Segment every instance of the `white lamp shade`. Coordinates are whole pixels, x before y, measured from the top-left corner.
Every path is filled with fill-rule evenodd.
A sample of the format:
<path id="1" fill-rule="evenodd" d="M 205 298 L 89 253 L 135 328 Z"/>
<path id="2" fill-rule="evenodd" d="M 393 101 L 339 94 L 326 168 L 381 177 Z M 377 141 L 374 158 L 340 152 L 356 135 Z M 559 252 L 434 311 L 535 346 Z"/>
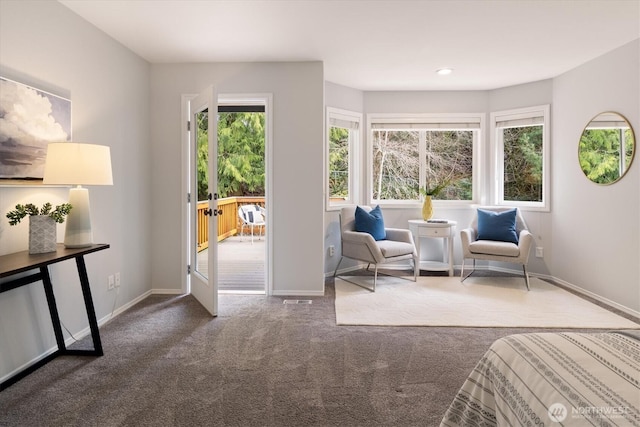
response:
<path id="1" fill-rule="evenodd" d="M 110 147 L 99 145 L 62 142 L 64 143 L 48 143 L 43 183 L 55 185 L 113 185 L 110 151 Z"/>
<path id="2" fill-rule="evenodd" d="M 72 207 L 67 219 L 65 231 L 65 246 L 74 248 L 91 246 L 93 242 L 90 213 L 90 205 L 88 189 L 79 187 L 83 185 L 113 185 L 111 165 L 110 150 L 108 146 L 74 143 L 48 143 L 43 183 L 55 185 L 78 185 L 78 188 L 70 188 L 69 201 Z"/>

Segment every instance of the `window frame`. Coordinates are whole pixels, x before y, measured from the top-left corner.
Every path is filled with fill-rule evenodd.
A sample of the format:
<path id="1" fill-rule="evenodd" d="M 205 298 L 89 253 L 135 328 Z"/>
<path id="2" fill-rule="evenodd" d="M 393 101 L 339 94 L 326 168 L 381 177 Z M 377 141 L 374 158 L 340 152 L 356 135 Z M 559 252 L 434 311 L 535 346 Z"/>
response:
<path id="1" fill-rule="evenodd" d="M 492 157 L 491 168 L 492 173 L 490 190 L 492 203 L 496 205 L 517 207 L 527 211 L 539 211 L 546 212 L 550 211 L 550 147 L 551 143 L 550 136 L 551 132 L 550 113 L 550 104 L 490 112 L 490 133 Z M 504 200 L 504 144 L 502 132 L 498 132 L 501 128 L 522 127 L 528 126 L 526 122 L 542 117 L 543 136 L 542 149 L 542 202 Z M 512 126 L 499 126 L 499 122 L 509 122 L 516 123 Z M 532 122 L 528 125 L 540 124 Z"/>
<path id="2" fill-rule="evenodd" d="M 393 124 L 404 125 L 414 125 L 417 130 L 430 130 L 434 131 L 461 130 L 465 129 L 442 126 L 447 124 L 477 123 L 477 126 L 467 129 L 474 131 L 472 151 L 472 200 L 433 200 L 433 205 L 445 208 L 466 208 L 473 205 L 477 205 L 481 195 L 480 181 L 483 157 L 481 149 L 485 126 L 486 113 L 372 113 L 366 115 L 366 161 L 367 173 L 365 190 L 367 203 L 392 208 L 421 208 L 425 197 L 421 194 L 417 200 L 382 200 L 373 198 L 373 155 L 372 150 L 373 139 L 372 134 L 375 124 L 390 124 L 389 128 L 393 129 Z M 426 179 L 426 171 L 423 163 L 426 158 L 426 146 L 419 144 L 420 166 L 420 185 L 423 186 Z"/>
<path id="3" fill-rule="evenodd" d="M 360 202 L 360 189 L 358 183 L 360 182 L 361 160 L 360 146 L 363 139 L 363 128 L 362 123 L 364 114 L 348 110 L 327 106 L 325 118 L 325 211 L 333 211 L 341 209 L 343 206 L 357 204 Z M 332 119 L 340 121 L 352 122 L 357 123 L 357 129 L 344 128 L 349 130 L 349 160 L 348 181 L 349 195 L 346 200 L 338 202 L 332 202 L 329 184 L 330 169 L 329 157 L 330 143 L 329 138 L 332 125 Z"/>

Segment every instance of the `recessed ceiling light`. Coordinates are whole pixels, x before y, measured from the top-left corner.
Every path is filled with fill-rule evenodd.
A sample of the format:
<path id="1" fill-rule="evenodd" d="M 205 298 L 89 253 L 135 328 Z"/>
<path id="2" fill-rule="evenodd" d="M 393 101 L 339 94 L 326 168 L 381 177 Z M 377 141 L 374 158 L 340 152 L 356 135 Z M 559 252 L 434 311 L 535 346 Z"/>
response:
<path id="1" fill-rule="evenodd" d="M 441 68 L 435 71 L 439 75 L 448 75 L 452 73 L 453 71 L 453 69 L 451 68 Z"/>

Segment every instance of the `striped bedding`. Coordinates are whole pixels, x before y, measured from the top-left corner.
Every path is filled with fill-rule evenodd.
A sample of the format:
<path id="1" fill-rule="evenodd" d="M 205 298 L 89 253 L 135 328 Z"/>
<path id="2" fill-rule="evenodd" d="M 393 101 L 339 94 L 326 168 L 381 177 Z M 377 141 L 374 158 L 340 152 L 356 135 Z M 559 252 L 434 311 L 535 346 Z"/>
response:
<path id="1" fill-rule="evenodd" d="M 458 426 L 640 426 L 640 331 L 619 331 L 602 333 L 537 333 L 513 335 L 497 340 L 483 356 L 460 389 L 442 420 L 441 426 L 449 427 Z"/>

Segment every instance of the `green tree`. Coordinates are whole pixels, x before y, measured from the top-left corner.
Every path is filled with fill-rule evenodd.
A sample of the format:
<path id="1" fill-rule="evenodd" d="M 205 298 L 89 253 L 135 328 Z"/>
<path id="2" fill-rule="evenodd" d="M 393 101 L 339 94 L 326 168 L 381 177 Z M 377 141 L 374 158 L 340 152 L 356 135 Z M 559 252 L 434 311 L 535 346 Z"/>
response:
<path id="1" fill-rule="evenodd" d="M 526 126 L 525 127 L 503 128 L 504 158 L 504 200 L 519 201 L 542 201 L 542 181 L 543 173 L 542 169 L 543 163 L 542 149 L 543 143 L 543 126 Z"/>
<path id="2" fill-rule="evenodd" d="M 265 133 L 264 129 L 265 119 L 265 113 L 245 112 L 238 113 L 219 113 L 218 124 L 218 190 L 220 197 L 265 195 Z"/>
<path id="3" fill-rule="evenodd" d="M 198 201 L 205 200 L 207 199 L 208 191 L 208 117 L 207 110 L 196 114 L 197 128 L 196 126 L 197 136 L 196 162 L 197 170 L 197 184 Z"/>
<path id="4" fill-rule="evenodd" d="M 606 184 L 617 181 L 622 174 L 620 167 L 621 143 L 621 129 L 586 129 L 583 133 L 580 140 L 579 155 L 579 159 L 580 167 L 588 178 L 594 182 L 602 184 Z M 630 164 L 634 147 L 634 139 L 629 129 L 625 130 L 625 170 Z"/>
<path id="5" fill-rule="evenodd" d="M 265 150 L 264 113 L 242 112 L 238 113 L 218 113 L 218 197 L 265 195 L 265 179 L 264 156 Z M 205 111 L 197 116 L 197 158 L 198 200 L 206 200 L 208 192 L 208 130 L 207 115 Z"/>
<path id="6" fill-rule="evenodd" d="M 335 127 L 331 127 L 329 138 L 329 185 L 330 197 L 335 197 L 348 198 L 349 194 L 349 185 L 348 181 L 349 175 L 349 130 L 344 128 Z"/>

